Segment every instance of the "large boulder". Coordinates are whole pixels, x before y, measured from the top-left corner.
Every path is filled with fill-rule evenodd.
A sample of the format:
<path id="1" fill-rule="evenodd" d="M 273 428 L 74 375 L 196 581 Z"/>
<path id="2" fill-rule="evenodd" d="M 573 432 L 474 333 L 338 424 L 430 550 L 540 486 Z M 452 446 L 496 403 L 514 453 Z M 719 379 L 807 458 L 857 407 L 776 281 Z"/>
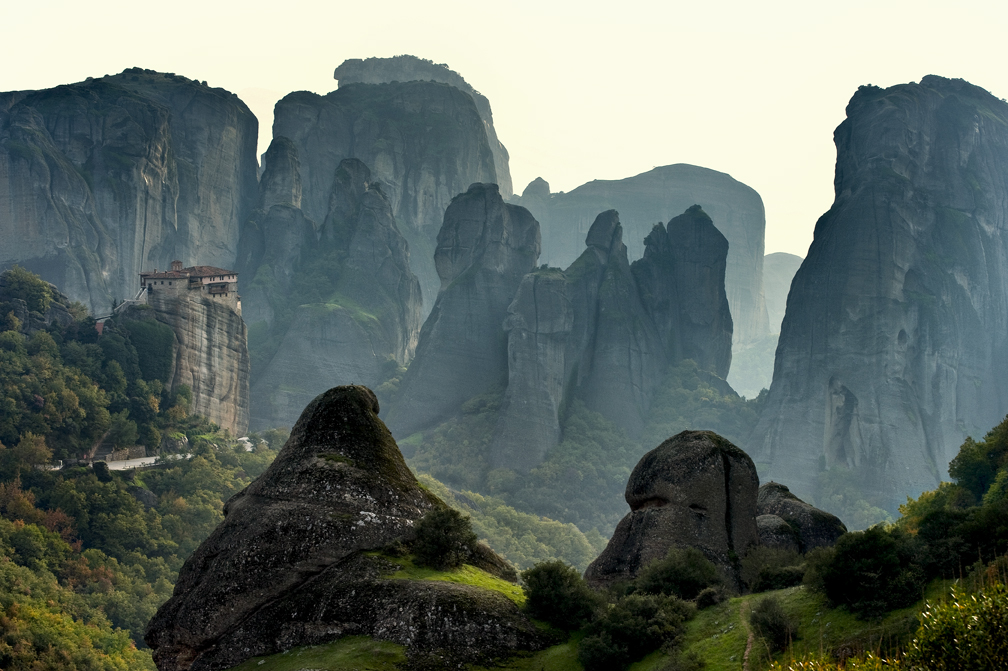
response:
<path id="1" fill-rule="evenodd" d="M 797 530 L 780 517 L 772 514 L 762 514 L 756 516 L 756 521 L 760 545 L 771 548 L 800 552 L 802 548 L 801 540 Z"/>
<path id="2" fill-rule="evenodd" d="M 759 516 L 777 516 L 797 532 L 801 552 L 805 552 L 818 547 L 828 547 L 834 545 L 838 538 L 847 532 L 847 528 L 838 517 L 814 507 L 792 494 L 787 486 L 771 481 L 760 486 L 758 494 L 757 511 Z"/>
<path id="3" fill-rule="evenodd" d="M 650 562 L 665 557 L 671 548 L 696 548 L 717 565 L 729 580 L 738 583 L 737 559 L 759 540 L 756 522 L 758 479 L 755 466 L 749 456 L 725 439 L 710 431 L 683 431 L 643 456 L 633 471 L 627 485 L 625 497 L 632 510 L 618 525 L 605 550 L 586 570 L 585 577 L 594 586 L 604 586 L 620 580 L 632 579 Z"/>
<path id="4" fill-rule="evenodd" d="M 434 308 L 421 329 L 415 357 L 402 381 L 399 392 L 388 415 L 389 426 L 401 437 L 437 424 L 457 412 L 463 403 L 473 397 L 505 384 L 508 376 L 507 342 L 503 326 L 508 309 L 525 275 L 535 268 L 540 249 L 539 224 L 525 208 L 504 203 L 496 184 L 473 184 L 467 191 L 453 199 L 445 214 L 434 258 L 441 286 Z"/>
<path id="5" fill-rule="evenodd" d="M 814 497 L 821 471 L 837 468 L 848 471 L 869 504 L 893 511 L 909 497 L 934 488 L 946 477 L 948 465 L 967 435 L 981 436 L 1008 413 L 1008 179 L 1008 103 L 965 81 L 926 76 L 919 82 L 886 88 L 861 86 L 847 105 L 847 117 L 833 133 L 837 149 L 834 205 L 817 222 L 814 240 L 791 285 L 769 395 L 749 447 L 764 477 L 785 481 L 800 497 Z"/>
<path id="6" fill-rule="evenodd" d="M 145 637 L 160 671 L 227 669 L 253 656 L 272 654 L 296 646 L 328 642 L 346 635 L 364 635 L 399 643 L 417 653 L 436 652 L 465 663 L 540 645 L 540 636 L 511 600 L 496 592 L 444 582 L 391 579 L 398 566 L 378 551 L 391 543 L 410 539 L 414 522 L 441 502 L 422 488 L 407 467 L 389 431 L 377 417 L 378 401 L 371 391 L 363 387 L 349 386 L 330 389 L 308 405 L 274 463 L 254 482 L 226 503 L 224 521 L 183 565 L 173 595 L 149 623 Z"/>

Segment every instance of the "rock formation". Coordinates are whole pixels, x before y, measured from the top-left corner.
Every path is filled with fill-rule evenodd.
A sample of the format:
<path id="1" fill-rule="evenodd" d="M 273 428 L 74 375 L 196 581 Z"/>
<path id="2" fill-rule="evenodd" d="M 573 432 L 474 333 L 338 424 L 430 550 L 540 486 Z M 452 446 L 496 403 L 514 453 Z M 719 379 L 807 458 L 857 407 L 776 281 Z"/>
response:
<path id="1" fill-rule="evenodd" d="M 760 545 L 770 548 L 800 552 L 802 548 L 801 539 L 797 531 L 789 523 L 779 516 L 771 514 L 762 514 L 756 516 L 756 522 Z"/>
<path id="2" fill-rule="evenodd" d="M 401 232 L 411 247 L 411 266 L 420 281 L 427 313 L 439 289 L 438 275 L 433 263 L 437 235 L 450 200 L 476 182 L 497 183 L 497 173 L 484 125 L 472 96 L 446 83 L 412 81 L 399 83 L 345 85 L 324 96 L 306 92 L 291 93 L 276 104 L 273 129 L 274 138 L 289 137 L 297 151 L 302 188 L 301 209 L 308 218 L 320 223 L 328 217 L 333 176 L 342 159 L 357 158 L 371 169 L 374 181 L 381 183 Z"/>
<path id="3" fill-rule="evenodd" d="M 699 549 L 731 580 L 737 583 L 736 565 L 732 555 L 743 556 L 750 546 L 758 543 L 756 519 L 758 480 L 754 463 L 743 451 L 714 433 L 706 431 L 684 431 L 646 454 L 635 467 L 627 484 L 625 497 L 632 510 L 618 525 L 605 550 L 585 571 L 585 580 L 597 587 L 632 578 L 649 562 L 665 557 L 671 548 L 693 547 Z"/>
<path id="4" fill-rule="evenodd" d="M 337 387 L 310 402 L 276 460 L 259 478 L 225 504 L 225 520 L 183 565 L 173 595 L 149 623 L 145 637 L 160 671 L 227 669 L 251 657 L 276 653 L 295 646 L 325 643 L 347 635 L 365 635 L 402 644 L 415 654 L 436 652 L 456 663 L 480 661 L 541 645 L 541 636 L 510 600 L 496 592 L 449 582 L 395 579 L 390 576 L 400 567 L 379 552 L 389 544 L 410 539 L 414 522 L 433 507 L 445 504 L 421 488 L 404 462 L 389 431 L 377 417 L 378 403 L 371 391 L 362 387 Z"/>
<path id="5" fill-rule="evenodd" d="M 804 258 L 792 254 L 777 252 L 764 256 L 763 284 L 769 324 L 769 332 L 774 335 L 779 333 L 785 312 L 786 304 L 792 281 Z"/>
<path id="6" fill-rule="evenodd" d="M 61 287 L 71 299 L 83 301 L 95 314 L 106 313 L 113 299 L 133 298 L 140 269 L 166 268 L 172 259 L 229 267 L 234 263 L 240 227 L 254 206 L 257 195 L 256 160 L 257 120 L 234 94 L 174 75 L 132 68 L 119 74 L 47 90 L 0 94 L 0 268 L 18 263 Z"/>
<path id="7" fill-rule="evenodd" d="M 817 474 L 830 468 L 853 469 L 869 503 L 893 510 L 909 496 L 937 487 L 966 435 L 981 436 L 1008 413 L 1008 167 L 1008 104 L 964 81 L 928 76 L 919 82 L 887 88 L 860 87 L 847 106 L 847 118 L 834 132 L 837 154 L 834 206 L 819 219 L 810 252 L 793 280 L 781 331 L 769 399 L 749 446 L 764 475 L 788 482 L 799 496 L 813 496 Z"/>
<path id="8" fill-rule="evenodd" d="M 224 303 L 212 299 L 198 291 L 188 291 L 177 294 L 155 291 L 148 294 L 147 303 L 153 310 L 155 319 L 171 327 L 175 337 L 172 368 L 167 384 L 171 390 L 182 384 L 188 385 L 192 392 L 191 413 L 202 415 L 237 436 L 244 435 L 249 425 L 249 375 L 250 367 L 246 326 L 240 314 Z"/>
<path id="9" fill-rule="evenodd" d="M 700 208 L 693 208 L 671 221 L 669 231 L 659 225 L 649 234 L 644 258 L 629 266 L 619 214 L 611 210 L 598 215 L 586 238 L 587 250 L 565 271 L 543 267 L 526 276 L 508 310 L 505 328 L 508 332 L 508 384 L 491 450 L 495 465 L 524 471 L 534 467 L 559 441 L 563 408 L 575 397 L 635 437 L 641 436 L 654 392 L 664 377 L 668 365 L 688 357 L 724 376 L 731 361 L 732 322 L 724 290 L 724 273 L 727 244 Z"/>
<path id="10" fill-rule="evenodd" d="M 728 376 L 732 355 L 733 324 L 725 289 L 726 259 L 729 253 L 728 242 L 700 206 L 694 205 L 683 214 L 669 220 L 667 227 L 657 224 L 645 239 L 645 253 L 632 267 L 645 308 L 652 318 L 666 347 L 669 361 L 692 359 L 702 368 L 713 372 L 723 379 Z"/>
<path id="11" fill-rule="evenodd" d="M 244 308 L 248 323 L 263 334 L 254 371 L 252 389 L 253 427 L 290 426 L 303 408 L 315 395 L 337 383 L 359 383 L 376 387 L 384 381 L 388 360 L 403 366 L 412 358 L 419 334 L 421 301 L 419 282 L 409 268 L 409 248 L 396 223 L 389 200 L 366 166 L 357 159 L 344 159 L 336 168 L 327 189 L 327 209 L 320 226 L 299 208 L 302 191 L 297 147 L 289 140 L 279 136 L 269 147 L 262 182 L 261 206 L 246 225 L 241 244 L 242 275 L 253 278 L 244 284 Z"/>
<path id="12" fill-rule="evenodd" d="M 505 383 L 508 375 L 507 342 L 503 326 L 508 309 L 524 276 L 535 268 L 540 251 L 539 224 L 525 208 L 504 203 L 496 184 L 473 184 L 467 191 L 453 199 L 445 214 L 434 258 L 441 285 L 435 304 L 421 331 L 415 357 L 403 379 L 398 395 L 388 417 L 389 426 L 401 438 L 453 415 L 467 399 Z"/>
<path id="13" fill-rule="evenodd" d="M 840 536 L 847 532 L 847 528 L 838 517 L 814 507 L 792 494 L 787 486 L 772 481 L 759 486 L 757 506 L 758 519 L 768 516 L 776 517 L 795 529 L 802 553 L 818 547 L 833 546 Z"/>
<path id="14" fill-rule="evenodd" d="M 553 266 L 565 267 L 581 253 L 578 241 L 587 231 L 598 212 L 610 209 L 619 210 L 631 260 L 640 258 L 644 251 L 643 241 L 656 222 L 665 220 L 671 213 L 682 212 L 692 205 L 699 203 L 730 244 L 725 283 L 733 321 L 736 345 L 767 334 L 767 319 L 762 287 L 765 217 L 762 200 L 754 190 L 723 173 L 686 164 L 657 167 L 646 173 L 620 180 L 595 180 L 566 193 L 549 194 L 547 183 L 538 177 L 516 202 L 528 208 L 543 226 L 543 261 Z"/>
<path id="15" fill-rule="evenodd" d="M 473 98 L 485 128 L 493 156 L 498 183 L 502 197 L 509 199 L 514 194 L 509 169 L 509 154 L 498 138 L 493 125 L 492 111 L 488 99 L 466 82 L 462 76 L 451 70 L 444 64 L 436 64 L 429 60 L 409 55 L 401 55 L 387 58 L 348 59 L 335 69 L 334 78 L 343 86 L 354 83 L 375 84 L 414 81 L 434 81 L 448 84 L 465 92 Z"/>

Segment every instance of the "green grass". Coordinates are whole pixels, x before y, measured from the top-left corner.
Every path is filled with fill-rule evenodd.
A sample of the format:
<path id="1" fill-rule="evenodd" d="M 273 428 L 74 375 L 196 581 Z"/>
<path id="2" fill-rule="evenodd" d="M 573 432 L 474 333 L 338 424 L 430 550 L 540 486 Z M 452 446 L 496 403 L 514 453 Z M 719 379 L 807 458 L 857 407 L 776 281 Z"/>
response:
<path id="1" fill-rule="evenodd" d="M 577 651 L 578 643 L 584 634 L 578 633 L 566 642 L 535 653 L 522 653 L 496 666 L 490 667 L 472 667 L 470 671 L 487 671 L 491 669 L 504 669 L 520 671 L 582 671 L 582 666 L 577 660 Z"/>
<path id="2" fill-rule="evenodd" d="M 400 566 L 400 570 L 386 576 L 393 579 L 441 581 L 474 586 L 501 593 L 519 606 L 525 605 L 525 597 L 522 587 L 492 575 L 478 568 L 468 565 L 449 571 L 440 571 L 432 568 L 416 566 L 410 557 L 404 558 L 387 558 L 392 562 Z"/>
<path id="3" fill-rule="evenodd" d="M 356 636 L 344 638 L 330 644 L 294 648 L 285 652 L 263 657 L 254 657 L 235 667 L 230 671 L 298 671 L 305 669 L 318 671 L 398 671 L 406 661 L 405 647 L 389 642 L 377 641 L 367 637 Z"/>

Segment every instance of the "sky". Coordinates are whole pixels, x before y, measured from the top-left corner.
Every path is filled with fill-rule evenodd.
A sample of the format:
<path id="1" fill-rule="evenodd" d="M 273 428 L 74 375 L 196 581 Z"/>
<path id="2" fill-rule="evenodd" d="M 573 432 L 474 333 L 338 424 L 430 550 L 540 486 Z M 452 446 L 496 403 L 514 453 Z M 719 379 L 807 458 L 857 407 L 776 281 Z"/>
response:
<path id="1" fill-rule="evenodd" d="M 767 212 L 766 251 L 806 255 L 816 220 L 832 203 L 835 154 L 832 135 L 853 92 L 862 84 L 888 86 L 917 80 L 928 74 L 967 79 L 1001 98 L 1008 96 L 1008 60 L 1004 46 L 1008 23 L 1008 2 L 851 1 L 844 3 L 796 2 L 551 2 L 547 0 L 492 3 L 441 1 L 379 2 L 226 2 L 179 0 L 167 4 L 110 1 L 0 0 L 5 35 L 0 45 L 0 90 L 40 89 L 140 67 L 184 75 L 237 93 L 260 119 L 260 153 L 269 145 L 273 103 L 291 90 L 327 92 L 336 88 L 332 70 L 345 59 L 411 54 L 448 65 L 491 100 L 497 134 L 508 149 L 513 182 L 517 191 L 541 175 L 556 193 L 595 179 L 619 179 L 671 163 L 690 163 L 726 172 L 760 192 Z"/>

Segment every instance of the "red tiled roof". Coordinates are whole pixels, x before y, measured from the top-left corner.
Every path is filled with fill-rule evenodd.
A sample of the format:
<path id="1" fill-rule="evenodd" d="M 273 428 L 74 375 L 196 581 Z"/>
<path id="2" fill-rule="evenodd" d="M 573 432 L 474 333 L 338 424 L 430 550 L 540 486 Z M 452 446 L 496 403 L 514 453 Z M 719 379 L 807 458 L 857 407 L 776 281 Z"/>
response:
<path id="1" fill-rule="evenodd" d="M 174 279 L 197 278 L 220 276 L 238 275 L 235 271 L 211 266 L 195 266 L 186 268 L 181 271 L 145 271 L 140 273 L 140 277 L 155 279 Z"/>

